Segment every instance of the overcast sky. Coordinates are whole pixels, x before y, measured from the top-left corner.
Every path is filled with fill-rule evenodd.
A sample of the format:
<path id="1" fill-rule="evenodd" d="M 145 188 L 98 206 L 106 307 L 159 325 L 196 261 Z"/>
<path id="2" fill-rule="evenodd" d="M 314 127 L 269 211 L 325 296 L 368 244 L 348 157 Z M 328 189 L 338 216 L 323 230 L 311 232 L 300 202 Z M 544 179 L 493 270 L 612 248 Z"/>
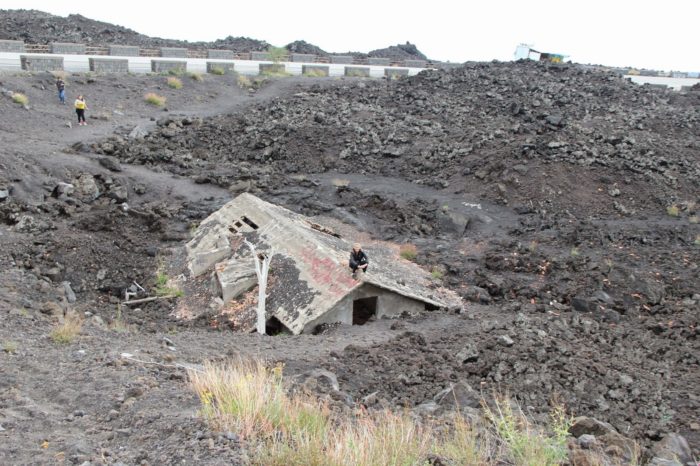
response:
<path id="1" fill-rule="evenodd" d="M 186 2 L 151 0 L 95 0 L 71 1 L 41 0 L 0 0 L 0 9 L 36 9 L 63 16 L 73 13 L 127 27 L 149 36 L 194 41 L 209 41 L 228 36 L 246 36 L 280 46 L 296 40 L 305 40 L 329 52 L 368 51 L 410 41 L 429 58 L 455 62 L 471 60 L 511 60 L 517 45 L 522 42 L 533 45 L 537 50 L 568 55 L 574 62 L 671 70 L 700 71 L 699 30 L 700 0 L 579 0 L 557 0 L 508 1 L 494 0 L 371 1 L 363 0 L 339 1 L 330 0 L 254 1 L 199 0 Z"/>

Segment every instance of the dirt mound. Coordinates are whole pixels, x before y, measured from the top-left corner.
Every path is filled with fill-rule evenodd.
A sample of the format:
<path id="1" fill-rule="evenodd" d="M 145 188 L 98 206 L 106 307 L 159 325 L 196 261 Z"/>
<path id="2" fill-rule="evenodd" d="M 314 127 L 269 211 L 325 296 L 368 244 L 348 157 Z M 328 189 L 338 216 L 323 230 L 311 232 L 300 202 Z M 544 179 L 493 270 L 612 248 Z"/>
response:
<path id="1" fill-rule="evenodd" d="M 52 42 L 73 42 L 94 45 L 125 44 L 147 48 L 168 47 L 181 47 L 205 49 L 210 48 L 220 48 L 229 49 L 239 52 L 247 52 L 253 50 L 265 50 L 268 46 L 267 42 L 241 37 L 229 37 L 211 42 L 192 42 L 149 37 L 127 28 L 73 14 L 66 17 L 57 16 L 34 10 L 0 10 L 0 20 L 3 24 L 0 39 L 13 40 L 20 40 L 30 43 L 46 44 Z"/>
<path id="2" fill-rule="evenodd" d="M 405 44 L 400 44 L 382 49 L 379 49 L 369 52 L 368 56 L 373 57 L 391 58 L 392 60 L 399 61 L 408 59 L 411 60 L 427 60 L 427 58 L 424 54 L 420 52 L 416 46 L 407 41 Z"/>
<path id="3" fill-rule="evenodd" d="M 319 47 L 302 40 L 298 40 L 290 43 L 284 47 L 291 53 L 312 54 L 319 56 L 326 56 L 329 54 L 323 50 Z"/>
<path id="4" fill-rule="evenodd" d="M 239 52 L 264 51 L 270 46 L 268 42 L 251 38 L 230 36 L 210 42 L 198 41 L 185 41 L 150 37 L 124 27 L 87 18 L 81 15 L 73 14 L 63 17 L 36 10 L 0 10 L 0 20 L 3 25 L 0 35 L 0 40 L 21 40 L 27 43 L 47 44 L 51 42 L 72 42 L 98 46 L 113 44 L 124 44 L 147 48 L 170 47 L 184 47 L 194 49 L 227 49 Z M 368 56 L 390 58 L 395 60 L 412 59 L 425 59 L 424 55 L 418 51 L 415 45 L 408 43 L 372 51 L 368 54 L 354 52 L 353 55 L 364 58 Z M 319 47 L 302 40 L 298 40 L 284 46 L 291 52 L 327 56 L 326 52 Z"/>

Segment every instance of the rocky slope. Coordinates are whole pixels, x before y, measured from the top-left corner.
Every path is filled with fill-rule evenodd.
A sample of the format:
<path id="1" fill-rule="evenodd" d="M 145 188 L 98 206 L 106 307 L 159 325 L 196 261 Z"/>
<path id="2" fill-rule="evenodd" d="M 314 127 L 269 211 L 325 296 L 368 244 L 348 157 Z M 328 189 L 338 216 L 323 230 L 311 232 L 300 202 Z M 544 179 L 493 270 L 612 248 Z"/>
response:
<path id="1" fill-rule="evenodd" d="M 264 51 L 271 45 L 265 41 L 242 37 L 230 36 L 210 42 L 197 41 L 193 42 L 149 37 L 127 28 L 105 22 L 90 19 L 78 14 L 62 17 L 35 10 L 0 10 L 0 40 L 21 40 L 28 43 L 45 44 L 52 42 L 72 42 L 98 46 L 113 44 L 123 44 L 139 46 L 143 48 L 174 47 L 185 47 L 195 49 L 228 49 L 237 52 Z M 390 58 L 396 60 L 411 59 L 426 59 L 414 45 L 408 43 L 372 51 L 368 54 L 358 53 L 352 54 L 361 57 L 373 56 Z M 330 54 L 319 47 L 299 39 L 285 46 L 292 53 L 307 53 L 325 56 Z"/>

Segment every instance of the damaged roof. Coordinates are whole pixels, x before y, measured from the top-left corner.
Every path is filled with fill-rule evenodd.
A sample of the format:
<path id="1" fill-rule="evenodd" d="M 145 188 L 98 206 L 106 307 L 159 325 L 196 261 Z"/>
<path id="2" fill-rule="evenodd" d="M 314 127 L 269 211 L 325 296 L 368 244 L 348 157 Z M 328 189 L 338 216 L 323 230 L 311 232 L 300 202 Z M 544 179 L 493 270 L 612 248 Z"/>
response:
<path id="1" fill-rule="evenodd" d="M 346 240 L 327 228 L 302 215 L 264 201 L 244 192 L 202 221 L 186 248 L 189 273 L 194 277 L 207 273 L 215 273 L 219 287 L 219 293 L 225 304 L 257 284 L 252 255 L 243 240 L 247 239 L 256 246 L 258 252 L 273 253 L 267 291 L 267 316 L 274 316 L 293 333 L 301 333 L 307 324 L 316 320 L 352 291 L 367 283 L 414 300 L 438 307 L 450 307 L 458 305 L 458 298 L 452 293 L 436 286 L 430 274 L 415 264 L 399 257 L 397 249 L 380 244 L 363 245 L 371 265 L 360 281 L 352 278 L 348 263 L 353 239 Z"/>

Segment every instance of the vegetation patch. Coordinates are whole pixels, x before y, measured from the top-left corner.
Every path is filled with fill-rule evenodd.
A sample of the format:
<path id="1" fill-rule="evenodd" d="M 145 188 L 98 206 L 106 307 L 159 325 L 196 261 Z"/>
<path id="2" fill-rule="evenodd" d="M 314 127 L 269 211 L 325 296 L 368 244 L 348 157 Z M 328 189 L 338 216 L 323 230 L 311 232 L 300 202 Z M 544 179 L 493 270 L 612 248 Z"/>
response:
<path id="1" fill-rule="evenodd" d="M 673 205 L 668 207 L 667 206 L 666 212 L 667 210 L 667 214 L 674 217 L 678 217 L 680 212 L 680 210 L 678 206 L 677 205 Z"/>
<path id="2" fill-rule="evenodd" d="M 188 75 L 193 81 L 200 82 L 204 80 L 204 78 L 202 74 L 201 73 L 189 72 Z"/>
<path id="3" fill-rule="evenodd" d="M 448 424 L 428 421 L 422 422 L 404 412 L 381 410 L 373 412 L 361 411 L 343 416 L 337 415 L 324 403 L 299 393 L 288 394 L 284 388 L 281 364 L 270 368 L 260 361 L 239 361 L 215 364 L 207 363 L 202 370 L 189 370 L 190 385 L 200 398 L 202 415 L 214 430 L 234 432 L 242 436 L 254 464 L 276 466 L 299 465 L 349 465 L 505 464 L 551 466 L 566 463 L 568 451 L 566 442 L 571 421 L 561 406 L 555 406 L 548 426 L 539 428 L 529 421 L 520 409 L 514 410 L 508 397 L 497 399 L 493 408 L 484 407 L 486 417 L 492 427 L 477 430 L 467 417 L 457 412 Z"/>
<path id="4" fill-rule="evenodd" d="M 26 106 L 27 105 L 29 101 L 28 97 L 24 94 L 20 93 L 14 93 L 13 92 L 12 97 L 13 102 L 21 105 Z"/>
<path id="5" fill-rule="evenodd" d="M 152 105 L 157 106 L 164 106 L 166 102 L 166 97 L 153 93 L 147 93 L 144 97 L 145 102 Z"/>
<path id="6" fill-rule="evenodd" d="M 51 339 L 58 344 L 68 344 L 74 341 L 74 340 L 79 334 L 82 329 L 83 320 L 77 313 L 69 313 L 61 324 L 54 328 L 50 334 Z"/>
<path id="7" fill-rule="evenodd" d="M 2 342 L 2 349 L 5 353 L 12 354 L 16 353 L 18 346 L 17 342 L 9 340 L 7 340 Z"/>
<path id="8" fill-rule="evenodd" d="M 179 78 L 175 77 L 171 77 L 167 78 L 167 84 L 170 88 L 177 89 L 181 89 L 183 85 L 182 81 Z"/>
<path id="9" fill-rule="evenodd" d="M 221 67 L 213 67 L 210 69 L 210 73 L 214 75 L 216 75 L 223 76 L 225 73 L 225 69 Z"/>
<path id="10" fill-rule="evenodd" d="M 417 249 L 415 245 L 408 243 L 400 246 L 399 253 L 402 258 L 412 261 L 416 260 L 417 254 Z"/>
<path id="11" fill-rule="evenodd" d="M 171 280 L 167 274 L 159 270 L 156 275 L 156 282 L 155 291 L 157 296 L 164 297 L 180 297 L 184 295 L 183 291 L 177 287 L 172 285 Z"/>

